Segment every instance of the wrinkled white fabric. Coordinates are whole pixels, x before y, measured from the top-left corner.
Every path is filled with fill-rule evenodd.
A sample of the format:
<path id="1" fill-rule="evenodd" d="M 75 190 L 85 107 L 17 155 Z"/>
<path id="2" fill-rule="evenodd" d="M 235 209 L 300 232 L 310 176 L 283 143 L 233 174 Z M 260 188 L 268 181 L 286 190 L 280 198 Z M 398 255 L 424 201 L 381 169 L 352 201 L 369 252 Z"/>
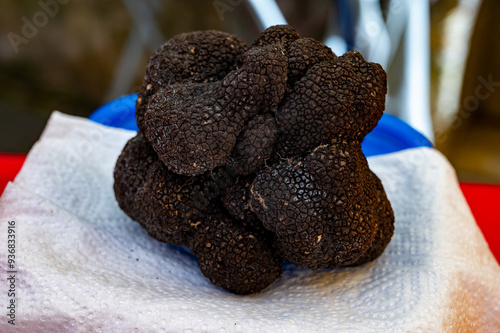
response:
<path id="1" fill-rule="evenodd" d="M 214 286 L 199 271 L 196 259 L 184 249 L 154 241 L 139 225 L 128 218 L 119 208 L 114 198 L 112 173 L 116 159 L 124 145 L 135 132 L 105 127 L 87 120 L 54 112 L 39 142 L 32 149 L 19 175 L 6 189 L 0 200 L 0 259 L 2 270 L 0 288 L 2 304 L 0 332 L 15 331 L 5 315 L 7 303 L 7 221 L 16 221 L 16 329 L 20 332 L 256 332 L 431 332 L 454 331 L 500 332 L 500 270 L 474 220 L 458 186 L 454 171 L 442 155 L 435 150 L 426 148 L 412 149 L 369 159 L 370 168 L 381 178 L 395 213 L 395 234 L 383 255 L 375 261 L 360 267 L 312 271 L 287 265 L 281 278 L 261 293 L 247 296 L 234 295 Z"/>

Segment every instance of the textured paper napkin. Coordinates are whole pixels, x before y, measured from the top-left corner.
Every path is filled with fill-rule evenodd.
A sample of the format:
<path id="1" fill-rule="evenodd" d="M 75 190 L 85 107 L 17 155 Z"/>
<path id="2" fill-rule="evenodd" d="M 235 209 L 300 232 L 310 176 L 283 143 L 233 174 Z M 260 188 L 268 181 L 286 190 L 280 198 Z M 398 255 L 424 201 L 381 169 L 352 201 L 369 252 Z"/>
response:
<path id="1" fill-rule="evenodd" d="M 0 289 L 2 302 L 0 332 L 43 332 L 288 332 L 459 332 L 500 332 L 500 270 L 474 220 L 457 184 L 454 170 L 438 151 L 426 148 L 413 149 L 368 159 L 372 170 L 381 178 L 395 212 L 395 234 L 383 255 L 375 261 L 360 267 L 312 271 L 287 265 L 281 278 L 261 293 L 247 296 L 234 295 L 212 285 L 199 271 L 196 259 L 184 249 L 155 241 L 138 225 L 121 212 L 114 198 L 112 173 L 116 159 L 125 143 L 135 132 L 105 127 L 87 120 L 54 112 L 40 140 L 33 148 L 16 180 L 8 185 L 0 201 L 0 258 L 2 270 Z M 8 291 L 7 238 L 8 221 L 15 221 L 16 234 L 15 327 L 8 323 Z"/>

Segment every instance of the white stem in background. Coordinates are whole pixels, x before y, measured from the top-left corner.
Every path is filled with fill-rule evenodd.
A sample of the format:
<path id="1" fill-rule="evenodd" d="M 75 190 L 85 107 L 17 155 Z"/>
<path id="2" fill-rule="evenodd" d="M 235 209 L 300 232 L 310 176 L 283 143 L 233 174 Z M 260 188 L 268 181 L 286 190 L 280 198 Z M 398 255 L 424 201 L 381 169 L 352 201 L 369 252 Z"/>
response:
<path id="1" fill-rule="evenodd" d="M 405 36 L 404 53 L 405 53 L 403 89 L 403 99 L 401 111 L 401 118 L 432 141 L 434 141 L 434 136 L 430 108 L 430 36 L 429 5 L 428 1 L 410 1 L 410 13 Z"/>
<path id="2" fill-rule="evenodd" d="M 281 25 L 288 24 L 277 4 L 274 0 L 246 0 L 252 10 L 260 26 L 258 27 L 262 30 L 274 25 Z"/>

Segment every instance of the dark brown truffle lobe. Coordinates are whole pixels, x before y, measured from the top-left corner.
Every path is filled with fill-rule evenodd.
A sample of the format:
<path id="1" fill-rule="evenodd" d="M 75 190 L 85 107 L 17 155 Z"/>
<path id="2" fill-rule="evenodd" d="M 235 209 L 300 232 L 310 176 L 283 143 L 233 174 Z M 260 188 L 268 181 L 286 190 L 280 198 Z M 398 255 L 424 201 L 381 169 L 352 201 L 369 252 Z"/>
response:
<path id="1" fill-rule="evenodd" d="M 369 181 L 365 188 L 365 196 L 372 200 L 366 204 L 372 205 L 378 219 L 378 226 L 376 235 L 372 243 L 368 249 L 357 261 L 352 264 L 352 266 L 359 265 L 372 261 L 379 257 L 383 252 L 389 243 L 394 232 L 394 214 L 390 203 L 386 196 L 383 186 L 379 178 L 370 170 L 369 173 L 370 174 Z M 372 196 L 374 192 L 376 195 Z"/>
<path id="2" fill-rule="evenodd" d="M 314 64 L 325 61 L 333 61 L 337 58 L 330 48 L 311 38 L 302 38 L 295 41 L 290 45 L 288 58 L 289 68 L 289 75 L 288 82 L 290 86 L 303 76 Z"/>
<path id="3" fill-rule="evenodd" d="M 143 208 L 146 215 L 141 219 L 137 220 L 148 232 L 155 239 L 172 244 L 189 246 L 194 234 L 207 223 L 208 217 L 216 212 L 214 202 L 220 194 L 219 188 L 213 181 L 199 177 L 191 177 L 181 176 L 169 171 L 161 161 L 157 161 L 149 170 L 147 175 L 148 181 L 145 187 L 146 194 L 143 199 Z"/>
<path id="4" fill-rule="evenodd" d="M 201 271 L 216 285 L 236 294 L 249 294 L 259 292 L 268 286 L 280 276 L 282 271 L 282 261 L 275 253 L 261 234 L 236 222 L 225 216 L 213 216 L 209 224 L 196 234 L 191 249 L 198 259 Z"/>
<path id="5" fill-rule="evenodd" d="M 149 108 L 144 117 L 145 131 L 145 136 L 166 166 L 175 173 L 183 175 L 197 175 L 221 165 L 225 162 L 226 151 L 231 150 L 234 145 L 238 123 L 231 122 L 225 115 L 221 107 L 217 105 L 216 95 L 217 83 L 207 84 L 172 85 L 161 90 L 151 98 Z"/>
<path id="6" fill-rule="evenodd" d="M 150 99 L 155 93 L 169 85 L 180 83 L 203 83 L 219 81 L 225 77 L 230 71 L 234 70 L 240 66 L 241 55 L 249 48 L 244 41 L 234 35 L 217 31 L 209 30 L 186 33 L 174 36 L 164 44 L 153 54 L 148 63 L 142 87 L 136 105 L 136 115 L 139 128 L 144 131 L 143 116 L 148 106 Z"/>
<path id="7" fill-rule="evenodd" d="M 320 145 L 329 143 L 333 140 L 346 139 L 360 141 L 375 127 L 383 112 L 386 92 L 386 76 L 380 65 L 364 61 L 360 54 L 355 51 L 351 51 L 333 61 L 323 61 L 312 66 L 300 80 L 295 83 L 293 90 L 285 99 L 276 116 L 279 127 L 278 145 L 277 152 L 281 157 L 290 157 L 307 152 Z"/>
<path id="8" fill-rule="evenodd" d="M 355 119 L 356 125 L 352 135 L 341 134 L 340 137 L 350 137 L 361 141 L 370 132 L 374 129 L 382 115 L 385 108 L 385 98 L 387 91 L 387 77 L 385 72 L 380 64 L 365 61 L 361 54 L 355 51 L 349 51 L 340 57 L 340 66 L 345 67 L 344 71 L 349 73 L 358 83 L 356 87 L 353 91 L 356 95 L 353 109 L 350 114 Z"/>
<path id="9" fill-rule="evenodd" d="M 288 55 L 289 48 L 292 43 L 300 38 L 298 32 L 292 27 L 288 25 L 276 25 L 268 28 L 261 33 L 257 39 L 253 42 L 252 47 L 259 46 L 263 46 L 272 45 L 279 46 L 285 55 Z"/>
<path id="10" fill-rule="evenodd" d="M 280 255 L 286 260 L 298 266 L 314 269 L 325 267 L 334 267 L 351 264 L 360 258 L 370 247 L 377 231 L 378 219 L 372 206 L 366 207 L 366 195 L 378 195 L 375 193 L 365 192 L 365 184 L 369 181 L 368 166 L 359 143 L 342 143 L 320 146 L 307 156 L 293 159 L 286 163 L 265 169 L 257 174 L 251 189 L 252 198 L 251 203 L 252 209 L 263 223 L 264 227 L 275 233 Z"/>
<path id="11" fill-rule="evenodd" d="M 272 47 L 260 47 L 251 49 L 242 56 L 243 64 L 241 68 L 230 73 L 221 81 L 213 83 L 178 85 L 170 85 L 153 96 L 144 117 L 145 137 L 168 168 L 177 174 L 195 176 L 225 164 L 247 119 L 256 115 L 266 108 L 275 108 L 284 96 L 287 74 L 287 61 L 280 51 Z"/>
<path id="12" fill-rule="evenodd" d="M 260 47 L 252 47 L 242 55 L 242 60 L 243 64 L 241 68 L 228 74 L 221 82 L 221 88 L 223 93 L 220 95 L 229 109 L 234 108 L 245 120 L 268 111 L 274 111 L 282 100 L 285 94 L 288 68 L 287 58 L 283 53 L 281 48 L 275 45 L 269 45 Z"/>
<path id="13" fill-rule="evenodd" d="M 271 155 L 276 139 L 277 128 L 275 119 L 269 114 L 255 116 L 249 121 L 240 135 L 237 139 L 236 145 L 227 161 L 227 167 L 234 175 L 248 175 L 254 173 L 262 168 L 267 160 Z"/>
<path id="14" fill-rule="evenodd" d="M 115 196 L 120 207 L 128 216 L 135 220 L 140 219 L 143 214 L 143 200 L 145 193 L 145 185 L 148 181 L 147 177 L 147 173 L 149 169 L 158 159 L 157 155 L 140 133 L 127 142 L 120 155 L 116 163 L 114 171 L 114 188 Z"/>
<path id="15" fill-rule="evenodd" d="M 178 245 L 188 245 L 195 232 L 200 228 L 206 220 L 206 216 L 213 213 L 214 209 L 213 200 L 221 194 L 216 183 L 212 180 L 199 177 L 186 177 L 177 175 L 168 170 L 158 158 L 156 154 L 140 134 L 139 134 L 128 142 L 117 161 L 114 174 L 115 178 L 114 188 L 117 201 L 124 212 L 144 227 L 151 236 L 158 240 Z"/>

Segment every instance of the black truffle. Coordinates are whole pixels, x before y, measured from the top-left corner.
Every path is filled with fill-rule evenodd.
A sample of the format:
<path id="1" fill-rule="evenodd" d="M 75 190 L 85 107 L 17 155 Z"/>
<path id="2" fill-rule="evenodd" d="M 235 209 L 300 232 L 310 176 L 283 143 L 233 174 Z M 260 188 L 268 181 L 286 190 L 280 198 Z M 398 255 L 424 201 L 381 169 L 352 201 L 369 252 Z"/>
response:
<path id="1" fill-rule="evenodd" d="M 299 266 L 314 269 L 365 264 L 379 257 L 389 242 L 394 231 L 394 215 L 380 180 L 370 170 L 361 149 L 361 141 L 376 125 L 384 109 L 387 77 L 380 65 L 366 62 L 358 52 L 348 52 L 339 58 L 327 47 L 310 38 L 302 38 L 290 26 L 275 26 L 264 31 L 250 47 L 235 36 L 215 31 L 197 32 L 175 36 L 161 47 L 150 59 L 137 104 L 138 135 L 127 143 L 116 164 L 114 189 L 117 200 L 124 212 L 143 226 L 152 237 L 161 241 L 186 246 L 198 257 L 201 271 L 215 284 L 229 291 L 240 294 L 254 293 L 264 289 L 280 276 L 283 258 Z"/>

